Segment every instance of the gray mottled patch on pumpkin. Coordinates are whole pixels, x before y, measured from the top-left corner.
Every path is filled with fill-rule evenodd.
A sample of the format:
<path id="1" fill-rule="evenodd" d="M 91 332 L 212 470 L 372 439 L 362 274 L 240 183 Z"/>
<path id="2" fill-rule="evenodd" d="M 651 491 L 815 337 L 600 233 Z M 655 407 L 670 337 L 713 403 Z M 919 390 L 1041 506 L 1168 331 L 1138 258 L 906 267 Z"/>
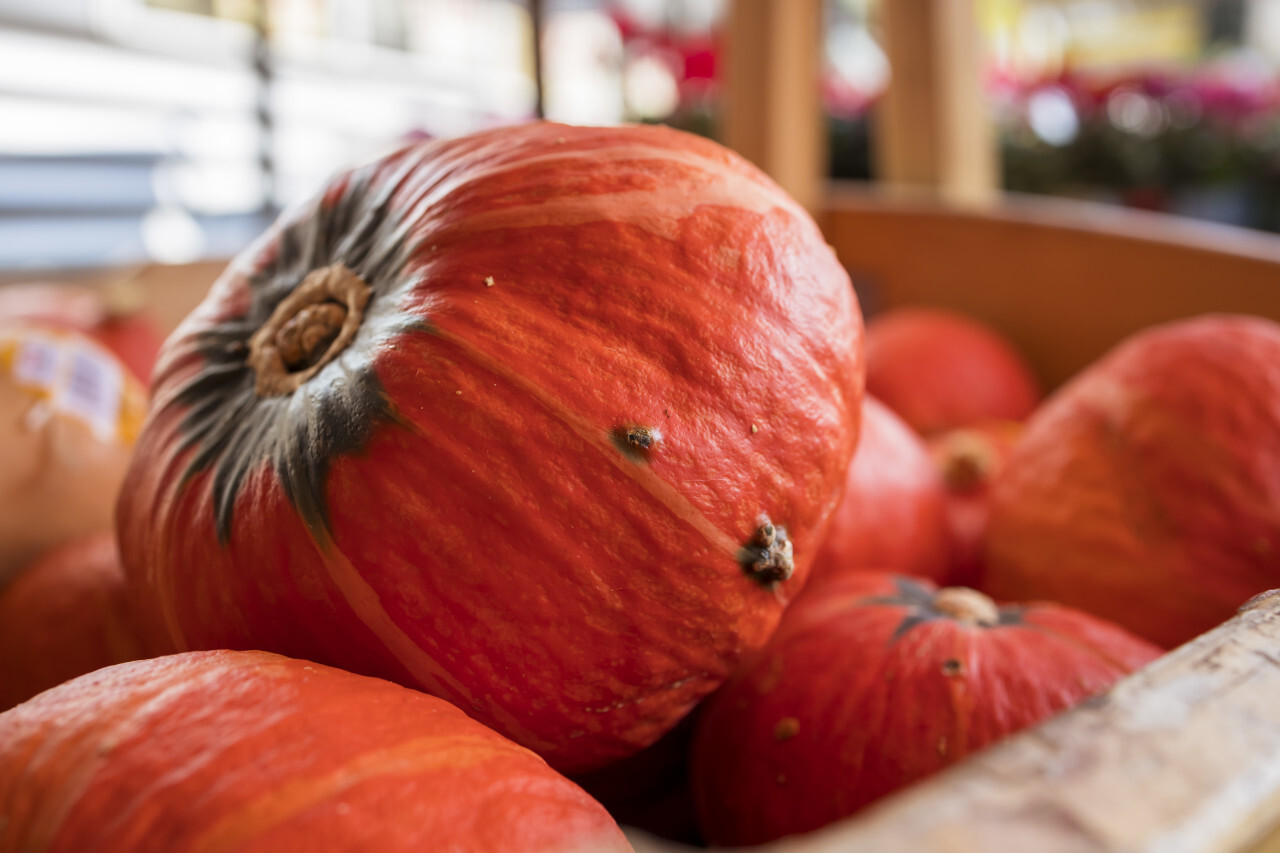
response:
<path id="1" fill-rule="evenodd" d="M 215 524 L 220 543 L 231 541 L 235 504 L 246 478 L 268 460 L 289 500 L 318 541 L 324 541 L 330 523 L 325 491 L 330 464 L 338 456 L 362 451 L 377 426 L 397 420 L 396 412 L 369 364 L 374 342 L 422 325 L 380 305 L 412 285 L 404 271 L 412 252 L 406 221 L 391 206 L 392 197 L 414 164 L 410 159 L 399 172 L 372 189 L 369 170 L 354 173 L 347 188 L 329 205 L 321 198 L 280 228 L 276 257 L 249 277 L 250 305 L 244 316 L 230 318 L 198 333 L 197 349 L 204 359 L 204 368 L 177 391 L 176 401 L 188 409 L 182 424 L 182 449 L 195 448 L 184 473 L 184 481 L 211 468 Z M 364 324 L 349 348 L 289 395 L 260 397 L 255 391 L 255 372 L 248 364 L 249 340 L 280 303 L 312 270 L 342 262 L 369 284 L 372 292 Z"/>

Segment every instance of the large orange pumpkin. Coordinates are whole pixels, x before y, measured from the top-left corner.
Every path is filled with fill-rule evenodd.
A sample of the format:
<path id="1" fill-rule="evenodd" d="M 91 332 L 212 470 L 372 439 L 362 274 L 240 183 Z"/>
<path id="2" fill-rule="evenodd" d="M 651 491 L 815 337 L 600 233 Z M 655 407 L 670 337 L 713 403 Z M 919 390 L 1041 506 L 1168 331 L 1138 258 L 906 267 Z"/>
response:
<path id="1" fill-rule="evenodd" d="M 221 277 L 208 297 L 167 342 L 153 382 L 153 405 L 119 505 L 120 544 L 127 571 L 178 648 L 263 648 L 385 677 L 444 697 L 565 769 L 585 769 L 637 751 L 658 738 L 728 674 L 744 653 L 763 644 L 807 571 L 839 492 L 857 437 L 862 389 L 861 322 L 848 277 L 810 217 L 755 168 L 711 141 L 659 127 L 588 128 L 535 124 L 411 146 L 336 178 L 317 199 L 291 212 Z"/>
<path id="2" fill-rule="evenodd" d="M 1255 317 L 1216 315 L 1175 322 L 1134 335 L 1057 392 L 1028 423 L 993 491 L 982 587 L 998 597 L 1045 597 L 1103 615 L 1162 645 L 1175 646 L 1221 623 L 1254 594 L 1280 585 L 1280 324 Z"/>
<path id="3" fill-rule="evenodd" d="M 508 741 L 441 700 L 390 683 L 268 653 L 215 651 L 181 654 L 112 666 L 68 682 L 0 715 L 0 851 L 162 851 L 465 850 L 474 853 L 549 853 L 623 851 L 631 849 L 605 808 L 531 752 Z"/>
<path id="4" fill-rule="evenodd" d="M 971 588 L 937 588 L 928 581 L 884 572 L 861 572 L 816 579 L 787 612 L 775 637 L 705 704 L 694 737 L 691 776 L 700 823 L 707 840 L 720 845 L 749 845 L 820 828 L 1110 686 L 1120 677 L 1159 656 L 1162 650 L 1101 619 L 1047 602 L 1000 606 Z"/>

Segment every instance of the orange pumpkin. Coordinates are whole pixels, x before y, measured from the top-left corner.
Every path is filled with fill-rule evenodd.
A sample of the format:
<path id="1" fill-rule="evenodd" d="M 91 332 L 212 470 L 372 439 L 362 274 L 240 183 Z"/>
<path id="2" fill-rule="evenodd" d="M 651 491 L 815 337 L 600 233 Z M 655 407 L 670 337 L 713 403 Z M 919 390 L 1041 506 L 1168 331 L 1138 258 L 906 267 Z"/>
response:
<path id="1" fill-rule="evenodd" d="M 625 851 L 632 849 L 604 808 L 535 755 L 492 732 L 441 700 L 382 681 L 268 653 L 216 651 L 169 656 L 108 667 L 50 690 L 0 715 L 0 842 L 5 851 L 267 850 L 466 850 L 475 853 Z"/>
<path id="2" fill-rule="evenodd" d="M 567 770 L 585 770 L 638 751 L 662 735 L 768 636 L 807 572 L 836 501 L 857 437 L 862 389 L 860 317 L 848 277 L 811 218 L 756 168 L 711 141 L 660 127 L 589 128 L 535 124 L 409 146 L 337 178 L 315 200 L 292 211 L 221 277 L 205 301 L 167 342 L 153 382 L 153 406 L 118 507 L 122 559 L 164 632 L 181 648 L 264 648 L 398 681 L 440 695 Z"/>
<path id="3" fill-rule="evenodd" d="M 53 549 L 19 573 L 11 583 L 0 589 L 0 709 L 11 707 L 50 687 L 105 666 L 146 657 L 149 653 L 131 602 L 112 533 L 91 534 Z"/>
<path id="4" fill-rule="evenodd" d="M 938 589 L 927 581 L 883 572 L 862 572 L 815 580 L 788 610 L 774 639 L 705 704 L 693 742 L 691 776 L 700 823 L 707 840 L 718 845 L 748 845 L 817 829 L 1110 686 L 1123 675 L 1158 657 L 1161 649 L 1090 615 L 1049 603 L 999 606 L 975 590 L 959 587 Z"/>
<path id="5" fill-rule="evenodd" d="M 814 579 L 838 572 L 871 568 L 891 568 L 904 573 L 942 581 L 951 567 L 951 545 L 947 519 L 947 498 L 943 483 L 925 442 L 896 415 L 869 394 L 863 400 L 863 424 L 858 448 L 848 471 L 845 491 L 814 563 Z"/>
<path id="6" fill-rule="evenodd" d="M 867 390 L 923 435 L 969 425 L 987 419 L 1024 420 L 1038 404 L 1041 394 L 1038 381 L 1023 356 L 1009 340 L 992 328 L 964 314 L 937 308 L 903 307 L 880 314 L 868 322 L 866 340 Z"/>
<path id="7" fill-rule="evenodd" d="M 1253 595 L 1280 585 L 1280 335 L 1280 324 L 1255 317 L 1216 315 L 1178 321 L 1135 334 L 1063 387 L 1029 421 L 993 491 L 982 587 L 995 596 L 1048 598 L 1096 613 L 1167 647 L 1179 644 L 1223 622 Z"/>
<path id="8" fill-rule="evenodd" d="M 116 357 L 93 340 L 75 331 L 25 325 L 0 325 L 0 587 L 49 548 L 87 534 L 112 529 L 115 500 L 126 471 L 145 408 L 145 391 Z"/>

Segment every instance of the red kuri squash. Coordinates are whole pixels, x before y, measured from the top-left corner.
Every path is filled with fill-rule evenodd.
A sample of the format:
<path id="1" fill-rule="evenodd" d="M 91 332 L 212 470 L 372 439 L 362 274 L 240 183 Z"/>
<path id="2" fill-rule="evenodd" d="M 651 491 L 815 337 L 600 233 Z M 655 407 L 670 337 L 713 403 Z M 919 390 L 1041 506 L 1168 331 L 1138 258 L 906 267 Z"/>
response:
<path id="1" fill-rule="evenodd" d="M 1028 423 L 993 492 L 983 588 L 1000 597 L 1044 597 L 1085 609 L 1113 620 L 1164 646 L 1179 645 L 1227 619 L 1254 594 L 1280 585 L 1280 324 L 1257 317 L 1212 315 L 1166 324 L 1134 335 L 1058 391 Z"/>
<path id="2" fill-rule="evenodd" d="M 661 127 L 583 128 L 539 123 L 417 144 L 337 177 L 317 199 L 292 211 L 221 277 L 205 301 L 167 342 L 155 374 L 152 409 L 117 512 L 124 565 L 178 648 L 264 648 L 394 680 L 440 695 L 565 769 L 586 769 L 635 752 L 657 739 L 730 672 L 744 653 L 763 644 L 806 573 L 836 502 L 857 437 L 862 389 L 861 322 L 849 279 L 810 217 L 759 171 L 714 142 Z"/>
<path id="3" fill-rule="evenodd" d="M 864 396 L 861 438 L 847 476 L 845 492 L 812 568 L 814 578 L 831 573 L 870 568 L 887 568 L 934 580 L 943 580 L 951 566 L 951 548 L 947 517 L 947 497 L 940 474 L 923 439 L 886 407 L 869 394 Z"/>
<path id="4" fill-rule="evenodd" d="M 868 322 L 866 340 L 866 389 L 922 434 L 970 425 L 985 419 L 1023 420 L 1028 416 L 1040 400 L 1040 387 L 1029 365 L 1012 343 L 992 328 L 963 314 L 937 308 L 903 307 L 880 314 Z"/>
<path id="5" fill-rule="evenodd" d="M 11 707 L 46 689 L 99 668 L 148 656 L 148 650 L 131 602 L 112 532 L 91 534 L 50 550 L 33 564 L 20 570 L 13 581 L 0 589 L 0 709 Z"/>
<path id="6" fill-rule="evenodd" d="M 442 700 L 390 683 L 268 653 L 215 651 L 168 656 L 108 667 L 50 690 L 0 716 L 0 849 L 7 851 L 162 851 L 465 850 L 474 853 L 626 851 L 631 848 L 605 809 L 534 754 L 487 729 Z"/>
<path id="7" fill-rule="evenodd" d="M 145 391 L 115 356 L 100 345 L 78 332 L 26 325 L 0 326 L 0 587 L 49 548 L 93 532 L 111 530 L 117 493 L 124 479 L 145 409 Z"/>
<path id="8" fill-rule="evenodd" d="M 1120 677 L 1157 657 L 1161 650 L 1117 627 L 1080 612 L 1047 603 L 999 607 L 980 593 L 962 586 L 937 589 L 927 581 L 877 571 L 815 580 L 789 609 L 772 641 L 706 703 L 693 743 L 692 780 L 700 822 L 708 841 L 724 845 L 754 844 L 824 826 L 1013 732 L 1033 724 L 1113 684 Z"/>

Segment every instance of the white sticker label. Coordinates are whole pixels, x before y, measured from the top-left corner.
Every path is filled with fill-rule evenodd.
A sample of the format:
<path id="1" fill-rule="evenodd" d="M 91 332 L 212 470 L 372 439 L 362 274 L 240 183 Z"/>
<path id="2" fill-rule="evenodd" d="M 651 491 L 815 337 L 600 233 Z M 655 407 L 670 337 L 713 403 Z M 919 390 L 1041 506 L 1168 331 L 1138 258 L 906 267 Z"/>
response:
<path id="1" fill-rule="evenodd" d="M 120 365 L 113 358 L 82 341 L 36 334 L 27 334 L 14 341 L 12 379 L 20 386 L 34 391 L 43 400 L 37 407 L 51 414 L 60 412 L 74 417 L 85 423 L 101 441 L 113 440 L 119 432 L 126 381 Z"/>
<path id="2" fill-rule="evenodd" d="M 55 405 L 67 412 L 85 420 L 99 437 L 108 437 L 114 434 L 120 411 L 122 387 L 122 378 L 119 367 L 91 350 L 79 347 L 65 351 L 69 362 L 67 378 L 55 400 Z"/>
<path id="3" fill-rule="evenodd" d="M 45 389 L 51 389 L 58 381 L 59 368 L 63 351 L 56 341 L 40 338 L 32 337 L 21 341 L 14 363 L 14 375 L 19 384 Z"/>

